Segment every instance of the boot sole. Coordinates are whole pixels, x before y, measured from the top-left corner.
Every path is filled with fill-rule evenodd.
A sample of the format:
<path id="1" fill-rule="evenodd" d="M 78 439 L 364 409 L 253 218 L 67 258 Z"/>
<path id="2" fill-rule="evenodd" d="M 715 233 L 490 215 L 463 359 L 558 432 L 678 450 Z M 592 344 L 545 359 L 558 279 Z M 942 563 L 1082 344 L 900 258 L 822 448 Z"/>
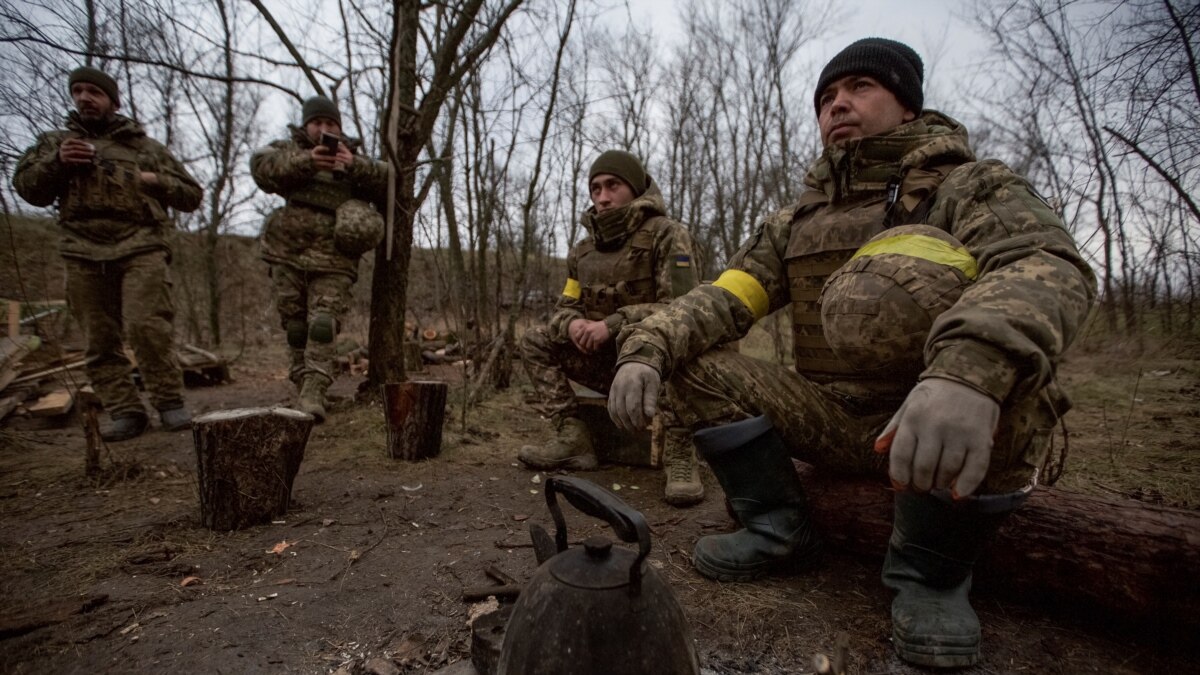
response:
<path id="1" fill-rule="evenodd" d="M 530 460 L 519 456 L 518 459 L 528 468 L 539 470 L 563 470 L 586 471 L 595 470 L 598 466 L 598 460 L 593 456 L 588 455 L 567 458 L 560 460 Z"/>
<path id="2" fill-rule="evenodd" d="M 704 559 L 693 555 L 692 561 L 695 568 L 704 576 L 722 582 L 750 582 L 774 574 L 789 575 L 803 573 L 815 568 L 820 561 L 822 553 L 818 550 L 798 557 L 794 556 L 781 560 L 768 562 L 754 568 L 746 569 L 734 569 L 715 566 Z"/>
<path id="3" fill-rule="evenodd" d="M 958 668 L 976 665 L 979 659 L 979 641 L 966 638 L 955 641 L 949 637 L 942 643 L 928 644 L 929 639 L 938 639 L 934 636 L 928 636 L 923 644 L 906 639 L 902 632 L 893 629 L 893 642 L 897 655 L 906 662 L 922 666 L 936 668 Z"/>
<path id="4" fill-rule="evenodd" d="M 691 506 L 702 502 L 704 498 L 704 492 L 702 488 L 700 491 L 691 493 L 664 494 L 664 500 L 669 504 L 673 506 Z"/>

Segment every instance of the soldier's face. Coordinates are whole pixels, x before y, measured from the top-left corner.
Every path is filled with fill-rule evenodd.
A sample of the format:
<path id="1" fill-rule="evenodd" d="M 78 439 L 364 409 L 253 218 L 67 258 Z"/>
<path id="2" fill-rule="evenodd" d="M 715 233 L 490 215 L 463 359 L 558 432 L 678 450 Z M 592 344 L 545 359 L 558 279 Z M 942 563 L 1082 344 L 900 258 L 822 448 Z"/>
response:
<path id="1" fill-rule="evenodd" d="M 878 135 L 915 118 L 915 114 L 904 107 L 892 92 L 884 87 L 873 77 L 862 75 L 851 75 L 835 81 L 820 93 L 818 121 L 823 144 L 827 146 L 850 139 Z"/>
<path id="2" fill-rule="evenodd" d="M 337 136 L 341 136 L 341 129 L 339 124 L 333 119 L 322 117 L 317 117 L 306 123 L 305 128 L 306 133 L 312 143 L 319 143 L 322 133 L 329 133 Z"/>
<path id="3" fill-rule="evenodd" d="M 113 113 L 116 107 L 110 97 L 100 88 L 92 84 L 84 82 L 77 82 L 71 85 L 70 92 L 77 111 L 82 119 L 90 121 L 108 119 Z"/>
<path id="4" fill-rule="evenodd" d="M 623 180 L 611 174 L 598 174 L 589 182 L 590 196 L 598 214 L 629 204 L 634 199 L 633 188 Z"/>

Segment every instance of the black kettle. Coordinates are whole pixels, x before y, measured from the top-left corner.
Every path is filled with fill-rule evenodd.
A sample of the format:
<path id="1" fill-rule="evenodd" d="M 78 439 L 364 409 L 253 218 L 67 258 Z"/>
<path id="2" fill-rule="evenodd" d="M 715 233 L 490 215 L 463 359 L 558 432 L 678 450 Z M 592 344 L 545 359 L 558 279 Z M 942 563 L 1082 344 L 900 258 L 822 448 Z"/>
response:
<path id="1" fill-rule="evenodd" d="M 637 674 L 694 675 L 699 672 L 698 660 L 685 617 L 668 583 L 645 561 L 652 546 L 645 518 L 610 492 L 586 480 L 568 477 L 549 477 L 545 484 L 546 500 L 556 526 L 555 541 L 557 552 L 543 562 L 520 594 L 507 626 L 498 667 L 498 675 L 633 675 Z M 616 546 L 604 536 L 589 537 L 581 547 L 568 550 L 566 525 L 555 495 L 560 493 L 581 512 L 607 521 L 622 541 L 638 544 L 638 551 Z M 536 549 L 546 534 L 536 526 L 531 526 Z"/>

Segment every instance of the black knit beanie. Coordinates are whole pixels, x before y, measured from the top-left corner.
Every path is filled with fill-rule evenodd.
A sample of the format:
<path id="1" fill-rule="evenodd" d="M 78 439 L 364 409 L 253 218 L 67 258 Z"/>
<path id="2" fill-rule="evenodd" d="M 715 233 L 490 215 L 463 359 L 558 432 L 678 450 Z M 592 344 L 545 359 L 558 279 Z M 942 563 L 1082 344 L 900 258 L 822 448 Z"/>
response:
<path id="1" fill-rule="evenodd" d="M 648 189 L 650 180 L 640 160 L 634 155 L 628 152 L 620 150 L 610 150 L 601 154 L 591 165 L 588 176 L 589 183 L 598 174 L 610 174 L 618 177 L 631 186 L 635 197 L 640 196 Z"/>
<path id="2" fill-rule="evenodd" d="M 81 66 L 70 72 L 68 80 L 68 92 L 75 83 L 82 82 L 91 84 L 101 89 L 112 101 L 115 107 L 120 105 L 118 84 L 111 76 L 99 69 L 87 66 Z"/>
<path id="3" fill-rule="evenodd" d="M 327 118 L 336 121 L 340 127 L 342 120 L 338 109 L 335 103 L 326 97 L 322 96 L 314 96 L 304 101 L 302 108 L 302 126 L 307 125 L 307 123 L 316 118 Z"/>
<path id="4" fill-rule="evenodd" d="M 822 70 L 814 95 L 814 104 L 819 117 L 821 93 L 833 82 L 849 75 L 866 75 L 875 78 L 884 87 L 893 93 L 902 105 L 918 115 L 923 108 L 923 62 L 915 51 L 903 43 L 883 38 L 864 38 L 853 43 L 837 54 Z"/>

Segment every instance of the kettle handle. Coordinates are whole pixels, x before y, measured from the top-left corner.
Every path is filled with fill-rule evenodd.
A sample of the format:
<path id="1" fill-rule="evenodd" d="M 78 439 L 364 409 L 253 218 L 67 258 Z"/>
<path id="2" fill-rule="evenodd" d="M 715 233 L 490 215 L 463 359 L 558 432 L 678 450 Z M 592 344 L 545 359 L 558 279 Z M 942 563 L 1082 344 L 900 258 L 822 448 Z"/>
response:
<path id="1" fill-rule="evenodd" d="M 567 534 L 565 521 L 555 495 L 560 492 L 565 496 L 568 502 L 584 513 L 606 521 L 622 541 L 639 544 L 639 552 L 630 569 L 630 582 L 635 588 L 639 586 L 642 573 L 642 563 L 651 551 L 651 541 L 648 526 L 643 515 L 629 506 L 609 491 L 589 481 L 577 477 L 548 477 L 545 486 L 546 502 L 556 525 L 555 539 L 559 554 L 567 549 Z"/>

